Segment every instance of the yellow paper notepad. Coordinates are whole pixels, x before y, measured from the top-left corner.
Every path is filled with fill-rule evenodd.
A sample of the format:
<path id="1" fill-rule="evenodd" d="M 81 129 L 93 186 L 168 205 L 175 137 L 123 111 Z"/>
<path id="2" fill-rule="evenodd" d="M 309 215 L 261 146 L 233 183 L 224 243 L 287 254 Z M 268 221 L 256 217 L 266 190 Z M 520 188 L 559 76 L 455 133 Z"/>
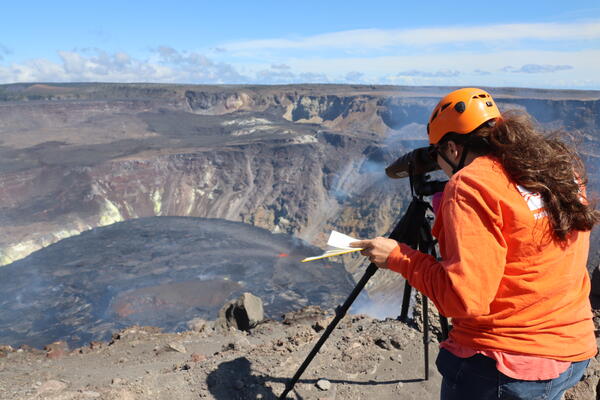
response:
<path id="1" fill-rule="evenodd" d="M 348 245 L 352 242 L 358 241 L 358 239 L 351 237 L 336 231 L 332 231 L 329 237 L 327 244 L 327 248 L 324 253 L 318 256 L 308 257 L 302 260 L 302 262 L 306 262 L 320 259 L 343 254 L 354 252 L 362 250 L 362 248 L 353 248 Z"/>

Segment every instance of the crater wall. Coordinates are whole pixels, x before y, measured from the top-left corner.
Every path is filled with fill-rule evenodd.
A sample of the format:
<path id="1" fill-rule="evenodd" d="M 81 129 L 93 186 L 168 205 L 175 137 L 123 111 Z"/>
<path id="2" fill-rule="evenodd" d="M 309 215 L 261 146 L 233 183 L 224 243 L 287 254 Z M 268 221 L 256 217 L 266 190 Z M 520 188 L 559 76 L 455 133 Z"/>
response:
<path id="1" fill-rule="evenodd" d="M 154 216 L 186 216 L 216 218 L 245 222 L 276 232 L 290 233 L 320 246 L 332 227 L 360 238 L 388 232 L 402 213 L 411 196 L 407 182 L 387 180 L 382 171 L 386 165 L 414 147 L 425 145 L 425 125 L 430 111 L 441 96 L 453 88 L 319 85 L 283 86 L 207 86 L 131 84 L 90 84 L 36 85 L 0 85 L 0 241 L 0 262 L 6 265 L 59 240 L 99 226 L 135 218 Z M 491 89 L 501 109 L 526 108 L 545 128 L 566 128 L 573 136 L 588 165 L 591 193 L 599 191 L 600 94 L 596 92 L 501 89 Z M 597 265 L 600 256 L 596 239 L 589 265 Z M 348 269 L 356 271 L 361 261 L 347 257 Z"/>

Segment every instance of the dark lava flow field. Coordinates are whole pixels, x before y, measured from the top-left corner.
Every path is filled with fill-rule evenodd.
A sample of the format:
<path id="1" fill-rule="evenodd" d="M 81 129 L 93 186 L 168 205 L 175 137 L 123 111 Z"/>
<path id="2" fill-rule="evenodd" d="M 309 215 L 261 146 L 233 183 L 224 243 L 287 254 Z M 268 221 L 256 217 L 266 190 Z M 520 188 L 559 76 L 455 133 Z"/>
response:
<path id="1" fill-rule="evenodd" d="M 308 305 L 319 305 L 325 308 L 331 308 L 343 301 L 353 287 L 352 279 L 341 264 L 328 260 L 300 263 L 301 258 L 321 253 L 320 249 L 284 234 L 273 234 L 266 230 L 241 223 L 214 219 L 175 217 L 155 217 L 132 220 L 92 230 L 59 242 L 0 269 L 0 343 L 16 346 L 24 344 L 39 347 L 61 338 L 75 345 L 81 345 L 93 340 L 107 340 L 113 332 L 134 324 L 158 326 L 167 330 L 186 329 L 186 322 L 197 317 L 214 319 L 223 303 L 248 291 L 262 298 L 267 316 L 277 318 L 283 313 Z"/>

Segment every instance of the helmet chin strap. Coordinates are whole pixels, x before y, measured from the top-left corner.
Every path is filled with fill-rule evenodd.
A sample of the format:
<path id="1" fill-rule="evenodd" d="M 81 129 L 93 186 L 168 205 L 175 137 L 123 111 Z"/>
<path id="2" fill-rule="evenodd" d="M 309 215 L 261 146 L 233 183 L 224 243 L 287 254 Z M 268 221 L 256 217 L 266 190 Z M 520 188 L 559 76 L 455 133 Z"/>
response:
<path id="1" fill-rule="evenodd" d="M 463 150 L 458 164 L 455 164 L 451 161 L 448 158 L 442 151 L 439 151 L 438 153 L 442 159 L 452 167 L 452 173 L 454 174 L 464 167 L 466 157 L 469 151 L 468 144 L 463 145 Z"/>

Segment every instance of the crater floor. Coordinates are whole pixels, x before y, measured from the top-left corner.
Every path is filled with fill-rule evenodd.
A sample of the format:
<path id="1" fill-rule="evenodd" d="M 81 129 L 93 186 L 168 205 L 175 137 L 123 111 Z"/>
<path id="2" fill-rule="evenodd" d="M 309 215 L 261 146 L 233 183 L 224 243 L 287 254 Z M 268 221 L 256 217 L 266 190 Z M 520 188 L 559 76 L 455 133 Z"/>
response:
<path id="1" fill-rule="evenodd" d="M 16 346 L 24 344 L 39 347 L 57 340 L 65 340 L 74 345 L 82 345 L 94 340 L 107 340 L 115 331 L 134 324 L 155 326 L 171 331 L 182 330 L 192 318 L 214 319 L 224 302 L 237 297 L 244 292 L 250 292 L 262 298 L 267 317 L 277 318 L 284 313 L 310 304 L 333 308 L 345 299 L 354 286 L 350 275 L 343 266 L 328 259 L 307 263 L 299 263 L 303 257 L 319 254 L 321 250 L 289 235 L 273 233 L 247 224 L 214 219 L 175 217 L 154 217 L 127 221 L 91 230 L 56 243 L 12 264 L 0 269 L 0 343 Z"/>

